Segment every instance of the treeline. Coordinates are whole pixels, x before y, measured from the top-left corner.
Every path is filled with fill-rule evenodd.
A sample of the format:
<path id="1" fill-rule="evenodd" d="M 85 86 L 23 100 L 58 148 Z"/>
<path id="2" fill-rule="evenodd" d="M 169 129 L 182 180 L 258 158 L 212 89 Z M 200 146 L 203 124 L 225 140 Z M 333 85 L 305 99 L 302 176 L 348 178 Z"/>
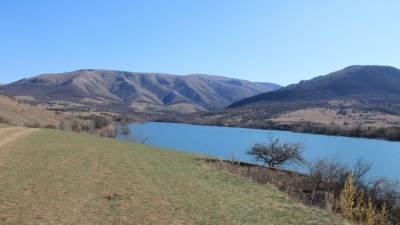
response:
<path id="1" fill-rule="evenodd" d="M 327 135 L 344 136 L 354 137 L 371 138 L 383 139 L 395 141 L 400 141 L 400 127 L 398 126 L 381 127 L 361 126 L 351 127 L 349 128 L 338 125 L 333 124 L 329 124 L 329 125 L 310 122 L 298 122 L 291 124 L 282 124 L 272 121 L 268 121 L 261 125 L 257 125 L 254 123 L 246 123 L 246 127 L 250 127 L 254 128 L 258 126 L 258 128 L 266 129 L 285 130 L 303 133 L 310 133 Z"/>
<path id="2" fill-rule="evenodd" d="M 339 136 L 343 136 L 365 138 L 384 139 L 394 141 L 400 141 L 400 126 L 376 127 L 368 126 L 364 125 L 364 126 L 347 127 L 336 124 L 324 124 L 306 121 L 299 122 L 295 122 L 288 124 L 284 124 L 266 119 L 259 120 L 257 119 L 230 119 L 218 116 L 212 117 L 201 115 L 188 115 L 190 116 L 172 117 L 159 117 L 153 120 L 160 122 L 188 123 L 192 124 L 230 127 L 234 127 L 277 130 L 278 130 L 317 134 Z"/>

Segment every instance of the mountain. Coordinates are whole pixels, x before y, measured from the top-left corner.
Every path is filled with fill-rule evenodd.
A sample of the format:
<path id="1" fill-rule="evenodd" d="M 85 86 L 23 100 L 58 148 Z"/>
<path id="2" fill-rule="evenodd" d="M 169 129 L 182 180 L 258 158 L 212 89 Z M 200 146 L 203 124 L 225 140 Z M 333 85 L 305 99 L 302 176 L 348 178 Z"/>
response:
<path id="1" fill-rule="evenodd" d="M 324 76 L 320 76 L 310 80 L 301 82 L 269 93 L 265 93 L 241 100 L 232 104 L 229 108 L 258 106 L 267 105 L 276 102 L 318 102 L 330 100 L 348 100 L 373 101 L 396 102 L 400 103 L 400 98 L 398 97 L 400 93 L 400 70 L 396 68 L 388 66 L 351 66 Z"/>
<path id="2" fill-rule="evenodd" d="M 176 118 L 177 122 L 185 122 L 201 124 L 245 127 L 286 130 L 310 133 L 376 138 L 383 138 L 393 140 L 400 140 L 400 69 L 388 66 L 362 66 L 358 65 L 347 67 L 338 71 L 306 81 L 302 81 L 297 84 L 290 85 L 268 93 L 264 93 L 235 102 L 225 109 L 195 117 L 190 117 L 182 119 Z"/>
<path id="3" fill-rule="evenodd" d="M 248 81 L 217 76 L 205 75 L 200 74 L 181 76 L 157 73 L 138 73 L 119 71 L 86 69 L 72 72 L 53 74 L 44 74 L 28 79 L 24 79 L 1 87 L 2 92 L 14 96 L 37 103 L 45 103 L 53 107 L 91 108 L 96 107 L 114 111 L 159 112 L 171 111 L 176 112 L 192 112 L 212 110 L 225 107 L 234 102 L 257 94 L 278 89 L 279 85 L 268 83 L 253 83 Z"/>

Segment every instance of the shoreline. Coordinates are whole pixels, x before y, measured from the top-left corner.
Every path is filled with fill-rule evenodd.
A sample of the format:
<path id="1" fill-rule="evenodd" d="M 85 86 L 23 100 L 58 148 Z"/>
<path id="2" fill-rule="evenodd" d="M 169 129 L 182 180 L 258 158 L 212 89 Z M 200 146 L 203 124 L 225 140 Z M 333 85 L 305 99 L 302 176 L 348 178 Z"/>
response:
<path id="1" fill-rule="evenodd" d="M 344 131 L 330 132 L 326 126 L 320 125 L 311 126 L 310 129 L 312 130 L 304 130 L 302 131 L 298 129 L 298 126 L 302 126 L 304 124 L 294 124 L 290 125 L 286 124 L 277 124 L 270 126 L 266 125 L 266 124 L 258 126 L 248 125 L 244 124 L 222 124 L 218 123 L 198 122 L 188 120 L 180 121 L 182 120 L 153 119 L 146 122 L 157 122 L 172 123 L 194 125 L 207 126 L 218 127 L 255 129 L 264 130 L 280 131 L 284 131 L 303 134 L 311 134 L 328 136 L 339 137 L 359 138 L 362 139 L 378 140 L 394 142 L 400 142 L 400 136 L 397 138 L 391 138 L 383 136 L 375 135 L 360 135 L 359 130 L 348 130 Z M 380 130 L 386 130 L 389 128 L 374 128 Z M 400 132 L 400 127 L 396 127 L 397 128 Z M 313 122 L 305 122 L 311 124 Z"/>

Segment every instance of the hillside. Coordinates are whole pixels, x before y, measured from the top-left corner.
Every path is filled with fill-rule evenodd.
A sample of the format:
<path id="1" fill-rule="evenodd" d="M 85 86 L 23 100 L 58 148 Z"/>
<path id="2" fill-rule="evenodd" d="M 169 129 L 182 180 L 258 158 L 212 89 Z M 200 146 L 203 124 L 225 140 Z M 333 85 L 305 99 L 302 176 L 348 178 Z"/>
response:
<path id="1" fill-rule="evenodd" d="M 25 104 L 13 98 L 0 94 L 0 122 L 7 123 L 14 125 L 21 126 L 58 126 L 61 120 L 60 117 L 53 112 L 47 110 L 40 107 L 32 106 L 28 104 Z"/>
<path id="2" fill-rule="evenodd" d="M 28 79 L 24 79 L 7 85 L 1 86 L 1 90 L 6 94 L 36 103 L 45 103 L 49 108 L 58 109 L 86 109 L 99 108 L 110 111 L 124 112 L 128 111 L 145 112 L 181 112 L 186 113 L 211 110 L 225 107 L 234 102 L 257 94 L 277 89 L 278 85 L 267 83 L 253 83 L 248 81 L 208 75 L 194 75 L 180 76 L 156 73 L 137 73 L 107 70 L 94 70 L 88 69 L 71 72 L 56 74 L 45 74 Z"/>
<path id="3" fill-rule="evenodd" d="M 243 178 L 237 177 L 226 172 L 215 170 L 196 160 L 198 156 L 155 148 L 143 145 L 86 135 L 52 130 L 35 131 L 3 146 L 0 152 L 1 161 L 0 166 L 0 224 L 160 224 L 258 224 L 269 225 L 308 224 L 347 224 L 338 217 L 321 210 L 304 206 L 292 200 L 272 186 L 257 184 Z M 25 131 L 18 128 L 1 128 L 0 143 L 8 136 Z"/>
<path id="4" fill-rule="evenodd" d="M 398 97 L 400 93 L 400 70 L 393 67 L 385 66 L 351 66 L 339 71 L 334 72 L 324 76 L 320 76 L 310 80 L 301 82 L 269 93 L 265 93 L 241 100 L 232 104 L 229 108 L 244 107 L 256 107 L 275 102 L 304 102 L 315 103 L 326 102 L 330 100 L 357 100 L 365 102 L 373 102 L 377 103 L 383 100 L 386 103 L 400 103 L 400 99 Z"/>
<path id="5" fill-rule="evenodd" d="M 253 127 L 257 128 L 276 129 L 325 134 L 378 138 L 384 138 L 394 140 L 400 140 L 400 97 L 400 70 L 390 66 L 350 66 L 338 71 L 295 84 L 270 92 L 250 97 L 234 103 L 225 109 L 214 113 L 203 114 L 202 118 L 186 118 L 184 122 L 207 124 L 215 124 L 227 126 Z"/>

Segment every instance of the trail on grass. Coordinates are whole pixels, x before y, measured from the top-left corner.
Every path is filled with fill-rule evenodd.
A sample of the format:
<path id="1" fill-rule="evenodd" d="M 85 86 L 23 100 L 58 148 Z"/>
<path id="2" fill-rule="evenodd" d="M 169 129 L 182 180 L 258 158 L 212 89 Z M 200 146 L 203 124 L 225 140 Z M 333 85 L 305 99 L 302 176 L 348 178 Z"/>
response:
<path id="1" fill-rule="evenodd" d="M 34 132 L 40 129 L 35 129 L 19 127 L 11 127 L 7 128 L 4 128 L 0 129 L 0 152 L 4 146 L 8 144 L 26 136 L 33 132 Z"/>

